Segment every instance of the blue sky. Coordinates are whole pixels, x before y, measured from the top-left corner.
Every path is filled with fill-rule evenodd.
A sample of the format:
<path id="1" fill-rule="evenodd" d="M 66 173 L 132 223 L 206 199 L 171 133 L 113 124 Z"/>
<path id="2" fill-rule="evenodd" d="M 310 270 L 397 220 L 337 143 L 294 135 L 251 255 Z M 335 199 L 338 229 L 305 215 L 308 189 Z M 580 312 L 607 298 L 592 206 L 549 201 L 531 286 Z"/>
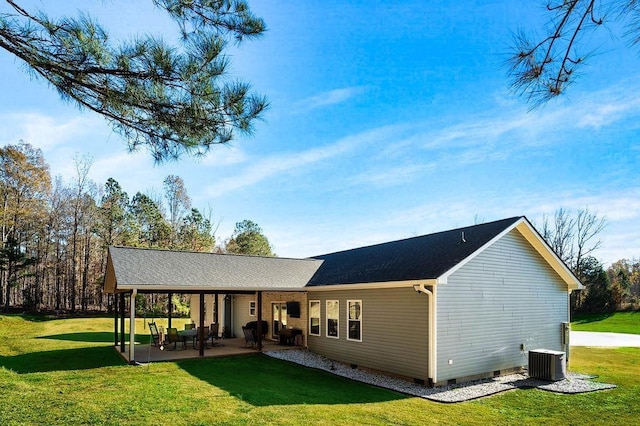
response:
<path id="1" fill-rule="evenodd" d="M 640 256 L 640 146 L 638 142 L 640 109 L 639 51 L 629 48 L 614 25 L 592 39 L 598 50 L 567 96 L 534 110 L 510 93 L 505 64 L 512 33 L 520 28 L 535 29 L 546 21 L 538 1 L 377 2 L 373 1 L 291 2 L 262 0 L 251 3 L 254 12 L 266 20 L 269 30 L 264 37 L 231 51 L 232 73 L 252 83 L 256 91 L 267 96 L 272 105 L 252 137 L 238 139 L 230 146 L 217 146 L 202 160 L 184 157 L 178 162 L 156 166 L 145 150 L 131 155 L 102 118 L 61 101 L 45 83 L 31 79 L 14 57 L 0 51 L 0 144 L 15 143 L 21 139 L 42 149 L 53 174 L 69 180 L 74 176 L 73 156 L 77 154 L 94 158 L 90 176 L 100 187 L 111 176 L 132 196 L 137 191 L 161 193 L 163 177 L 174 173 L 183 178 L 195 207 L 212 210 L 219 240 L 229 237 L 237 220 L 252 219 L 262 227 L 279 256 L 303 257 L 524 214 L 535 223 L 561 207 L 574 211 L 586 207 L 609 221 L 597 256 L 605 263 Z M 113 1 L 94 3 L 90 12 L 119 36 L 132 32 L 151 33 L 173 28 L 146 2 Z M 65 2 L 59 14 L 84 6 L 84 2 Z M 23 4 L 47 4 L 35 0 Z"/>

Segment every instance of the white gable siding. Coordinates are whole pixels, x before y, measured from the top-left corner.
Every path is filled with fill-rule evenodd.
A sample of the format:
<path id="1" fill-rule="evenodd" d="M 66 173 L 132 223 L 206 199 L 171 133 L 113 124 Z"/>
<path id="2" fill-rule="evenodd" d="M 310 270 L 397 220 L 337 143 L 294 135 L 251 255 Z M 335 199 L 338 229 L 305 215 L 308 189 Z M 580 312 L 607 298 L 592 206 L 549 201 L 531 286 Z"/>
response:
<path id="1" fill-rule="evenodd" d="M 567 286 L 515 228 L 450 276 L 447 284 L 439 285 L 437 291 L 437 382 L 527 365 L 527 350 L 543 348 L 561 351 L 561 323 L 568 320 L 568 295 Z M 521 344 L 526 349 L 521 351 Z"/>

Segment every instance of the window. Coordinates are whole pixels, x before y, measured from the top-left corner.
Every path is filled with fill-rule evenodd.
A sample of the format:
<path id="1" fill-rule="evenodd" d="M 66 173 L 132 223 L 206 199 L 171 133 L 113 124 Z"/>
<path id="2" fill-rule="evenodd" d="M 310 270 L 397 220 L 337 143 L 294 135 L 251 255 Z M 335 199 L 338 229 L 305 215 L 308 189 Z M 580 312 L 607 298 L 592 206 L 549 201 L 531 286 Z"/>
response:
<path id="1" fill-rule="evenodd" d="M 256 303 L 255 301 L 251 301 L 250 303 L 249 312 L 250 310 L 249 315 L 252 316 L 256 316 Z"/>
<path id="2" fill-rule="evenodd" d="M 339 338 L 339 332 L 338 334 L 339 326 L 339 301 L 335 300 L 327 300 L 326 303 L 327 329 L 327 337 Z"/>
<path id="3" fill-rule="evenodd" d="M 319 336 L 321 335 L 320 324 L 320 301 L 314 300 L 309 302 L 309 334 Z"/>
<path id="4" fill-rule="evenodd" d="M 361 333 L 362 313 L 362 300 L 347 300 L 348 310 L 347 316 L 348 326 L 348 335 L 347 340 L 362 341 Z"/>

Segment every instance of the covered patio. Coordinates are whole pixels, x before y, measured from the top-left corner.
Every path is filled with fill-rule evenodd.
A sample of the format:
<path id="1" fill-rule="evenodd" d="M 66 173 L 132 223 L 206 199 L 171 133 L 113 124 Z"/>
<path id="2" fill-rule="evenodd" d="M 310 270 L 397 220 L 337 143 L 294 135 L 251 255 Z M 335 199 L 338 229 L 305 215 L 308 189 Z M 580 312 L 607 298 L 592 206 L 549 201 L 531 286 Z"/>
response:
<path id="1" fill-rule="evenodd" d="M 244 338 L 220 339 L 217 345 L 204 349 L 204 354 L 200 355 L 198 347 L 195 351 L 189 343 L 186 349 L 182 349 L 178 343 L 178 349 L 161 348 L 152 344 L 136 344 L 134 363 L 164 362 L 175 361 L 198 358 L 215 358 L 231 356 L 238 356 L 255 354 L 260 352 L 256 347 L 246 346 Z M 283 346 L 272 340 L 264 340 L 261 352 L 287 350 L 300 348 L 293 346 Z M 120 352 L 121 356 L 126 362 L 131 363 L 129 356 L 128 343 L 125 343 L 125 352 Z"/>
<path id="2" fill-rule="evenodd" d="M 166 351 L 152 346 L 136 344 L 135 315 L 135 299 L 138 293 L 164 293 L 169 295 L 169 327 L 171 327 L 171 293 L 199 295 L 199 307 L 191 306 L 193 319 L 193 310 L 197 309 L 198 342 L 205 342 L 209 323 L 205 323 L 205 294 L 214 295 L 213 322 L 220 325 L 219 304 L 219 295 L 254 294 L 256 302 L 257 335 L 264 335 L 262 328 L 262 292 L 303 292 L 306 284 L 323 262 L 313 259 L 290 259 L 250 256 L 118 247 L 109 247 L 104 289 L 106 294 L 114 294 L 114 345 L 129 363 L 148 362 L 154 360 L 182 359 L 198 357 L 239 355 L 263 350 L 263 344 L 269 348 L 271 341 L 258 339 L 255 349 L 244 347 L 244 339 L 223 339 L 224 346 L 217 345 L 208 349 L 201 343 L 196 350 L 191 349 Z M 129 343 L 125 342 L 125 318 L 129 316 Z"/>

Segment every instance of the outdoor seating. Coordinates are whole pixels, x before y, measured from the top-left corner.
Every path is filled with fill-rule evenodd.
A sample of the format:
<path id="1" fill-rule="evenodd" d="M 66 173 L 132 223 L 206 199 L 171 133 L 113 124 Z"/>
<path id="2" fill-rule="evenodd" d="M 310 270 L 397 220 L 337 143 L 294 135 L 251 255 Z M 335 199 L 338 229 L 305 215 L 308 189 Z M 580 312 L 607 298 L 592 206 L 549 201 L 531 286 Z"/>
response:
<path id="1" fill-rule="evenodd" d="M 173 349 L 177 349 L 177 342 L 181 340 L 178 334 L 178 332 L 177 328 L 168 328 L 167 331 L 167 335 L 165 343 L 170 345 L 172 342 L 174 345 Z M 183 350 L 184 348 L 184 339 L 183 341 Z"/>
<path id="2" fill-rule="evenodd" d="M 191 328 L 192 329 L 184 330 L 177 331 L 180 341 L 182 341 L 183 347 L 185 350 L 187 345 L 187 340 L 191 339 L 195 339 L 197 333 L 195 329 Z"/>
<path id="3" fill-rule="evenodd" d="M 214 344 L 214 340 L 217 340 L 219 337 L 219 323 L 213 323 L 210 325 L 209 336 L 212 341 L 212 345 Z"/>
<path id="4" fill-rule="evenodd" d="M 156 346 L 160 346 L 160 337 L 157 326 L 154 322 L 150 322 L 149 324 L 149 328 L 151 336 L 153 340 L 153 345 Z"/>
<path id="5" fill-rule="evenodd" d="M 279 345 L 285 345 L 292 346 L 296 344 L 296 340 L 297 336 L 302 335 L 302 330 L 294 328 L 288 329 L 289 328 L 284 328 L 279 331 Z"/>
<path id="6" fill-rule="evenodd" d="M 209 330 L 210 329 L 206 328 L 201 329 L 201 327 L 197 327 L 197 330 L 195 335 L 193 338 L 193 349 L 196 349 L 200 347 L 196 345 L 200 343 L 201 330 L 202 332 L 202 341 L 201 343 L 205 346 L 203 347 L 208 348 L 207 342 L 209 337 Z"/>
<path id="7" fill-rule="evenodd" d="M 246 328 L 248 327 L 243 326 L 242 328 L 245 340 L 245 347 L 249 346 L 254 347 L 257 342 L 257 341 L 252 329 Z"/>
<path id="8" fill-rule="evenodd" d="M 258 336 L 257 327 L 257 321 L 251 321 L 246 324 L 243 328 L 243 332 L 245 337 L 246 346 L 248 346 L 250 342 L 252 347 L 254 345 L 260 340 L 261 342 L 264 338 L 264 336 L 268 334 L 268 322 L 263 320 L 261 324 L 261 334 L 262 335 Z M 249 333 L 251 336 L 250 338 Z"/>

